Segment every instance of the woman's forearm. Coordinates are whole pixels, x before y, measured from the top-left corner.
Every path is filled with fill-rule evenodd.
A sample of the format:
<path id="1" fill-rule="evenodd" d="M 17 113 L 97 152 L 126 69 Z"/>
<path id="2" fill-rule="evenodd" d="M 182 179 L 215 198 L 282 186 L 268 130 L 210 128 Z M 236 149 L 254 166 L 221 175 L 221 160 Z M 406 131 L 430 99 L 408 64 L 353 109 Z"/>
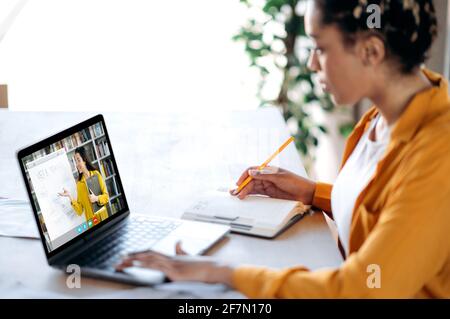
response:
<path id="1" fill-rule="evenodd" d="M 228 265 L 214 265 L 212 269 L 208 275 L 207 274 L 207 278 L 205 281 L 212 283 L 219 283 L 224 284 L 230 287 L 231 288 L 233 288 L 233 279 L 232 281 L 233 276 L 234 268 Z"/>

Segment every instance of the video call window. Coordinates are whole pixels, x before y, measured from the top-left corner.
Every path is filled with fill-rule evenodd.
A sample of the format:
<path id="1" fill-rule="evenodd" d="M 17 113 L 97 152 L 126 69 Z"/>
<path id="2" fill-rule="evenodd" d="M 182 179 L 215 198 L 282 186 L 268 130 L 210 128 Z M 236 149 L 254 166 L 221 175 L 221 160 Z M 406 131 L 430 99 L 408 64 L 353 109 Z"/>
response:
<path id="1" fill-rule="evenodd" d="M 110 148 L 105 135 L 102 123 L 99 122 L 40 150 L 22 159 L 30 187 L 34 204 L 37 210 L 41 228 L 46 240 L 47 248 L 49 252 L 55 249 L 115 214 L 124 207 L 122 191 L 119 187 L 116 174 L 110 153 Z"/>

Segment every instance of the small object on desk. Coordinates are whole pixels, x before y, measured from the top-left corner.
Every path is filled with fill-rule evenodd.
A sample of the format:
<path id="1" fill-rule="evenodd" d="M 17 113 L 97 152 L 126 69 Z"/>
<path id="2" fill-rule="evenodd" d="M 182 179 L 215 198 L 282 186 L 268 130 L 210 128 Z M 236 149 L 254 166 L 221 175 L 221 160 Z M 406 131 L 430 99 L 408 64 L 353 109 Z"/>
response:
<path id="1" fill-rule="evenodd" d="M 230 195 L 226 190 L 208 191 L 196 202 L 183 213 L 182 219 L 224 224 L 231 226 L 231 231 L 251 235 L 268 238 L 274 238 L 284 230 L 302 217 L 309 210 L 309 206 L 304 205 L 300 202 L 287 200 L 276 199 L 258 195 L 248 196 L 244 201 Z"/>
<path id="2" fill-rule="evenodd" d="M 13 199 L 0 199 L 0 236 L 25 238 L 32 239 L 38 239 L 39 235 L 38 231 L 31 207 L 29 202 L 25 200 Z"/>

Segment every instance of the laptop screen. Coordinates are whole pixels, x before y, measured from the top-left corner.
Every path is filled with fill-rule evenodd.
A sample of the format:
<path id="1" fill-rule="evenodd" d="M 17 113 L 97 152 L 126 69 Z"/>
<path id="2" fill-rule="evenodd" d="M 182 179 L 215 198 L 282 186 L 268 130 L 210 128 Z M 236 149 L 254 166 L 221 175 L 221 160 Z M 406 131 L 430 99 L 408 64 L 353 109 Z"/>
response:
<path id="1" fill-rule="evenodd" d="M 35 209 L 48 253 L 51 252 L 93 228 L 97 227 L 125 208 L 126 203 L 104 122 L 100 120 L 85 127 L 78 127 L 77 131 L 68 132 L 49 144 L 45 145 L 20 159 Z"/>

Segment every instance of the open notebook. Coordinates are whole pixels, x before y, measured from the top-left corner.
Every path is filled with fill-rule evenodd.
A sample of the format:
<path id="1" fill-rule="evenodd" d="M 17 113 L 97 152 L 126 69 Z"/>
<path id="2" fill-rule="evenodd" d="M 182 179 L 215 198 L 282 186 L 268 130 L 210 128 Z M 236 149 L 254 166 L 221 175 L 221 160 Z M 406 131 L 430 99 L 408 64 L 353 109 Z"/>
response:
<path id="1" fill-rule="evenodd" d="M 300 202 L 276 199 L 260 196 L 248 196 L 246 199 L 242 200 L 232 196 L 226 190 L 208 191 L 201 196 L 199 200 L 187 209 L 182 216 L 183 219 L 217 223 L 229 225 L 232 231 L 252 235 L 270 238 L 273 238 L 302 217 L 309 210 L 309 206 L 304 205 Z"/>

